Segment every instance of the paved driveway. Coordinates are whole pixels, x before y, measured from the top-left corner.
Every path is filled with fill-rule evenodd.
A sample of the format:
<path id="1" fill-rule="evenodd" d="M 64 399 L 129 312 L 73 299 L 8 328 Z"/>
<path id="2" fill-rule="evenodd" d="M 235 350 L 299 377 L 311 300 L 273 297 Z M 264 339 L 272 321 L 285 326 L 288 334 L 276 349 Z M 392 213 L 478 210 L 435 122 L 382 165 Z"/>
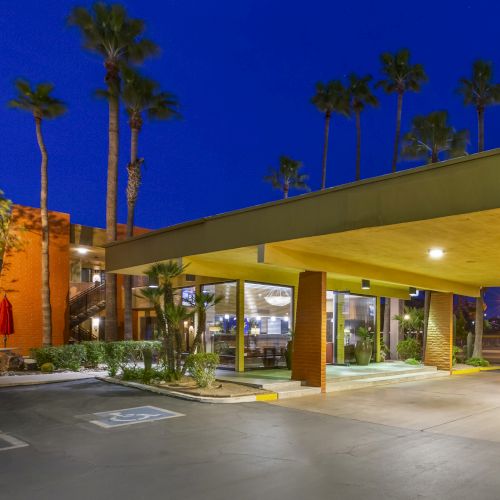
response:
<path id="1" fill-rule="evenodd" d="M 283 401 L 275 403 L 280 406 L 399 428 L 451 435 L 500 443 L 500 372 L 483 372 L 471 375 L 461 375 L 385 386 Z"/>
<path id="2" fill-rule="evenodd" d="M 441 411 L 450 417 L 452 408 L 464 420 L 475 403 L 460 402 L 467 397 L 464 388 L 482 401 L 483 414 L 495 411 L 492 390 L 498 392 L 500 377 L 495 374 L 451 379 L 447 385 L 439 381 L 372 390 L 372 397 L 364 392 L 311 398 L 277 404 L 210 405 L 183 401 L 91 380 L 31 387 L 0 389 L 0 431 L 9 436 L 11 447 L 3 452 L 0 433 L 0 497 L 10 499 L 119 500 L 160 498 L 171 499 L 336 499 L 498 499 L 500 490 L 500 443 L 483 435 L 470 437 L 420 429 L 442 423 Z M 136 419 L 148 420 L 110 428 L 92 423 L 97 419 L 122 423 Z M 398 410 L 404 422 L 390 414 Z M 396 404 L 398 393 L 407 399 Z M 498 437 L 496 424 L 490 432 Z M 355 399 L 359 402 L 357 412 L 353 408 Z M 342 412 L 342 416 L 331 416 L 332 412 Z M 350 403 L 352 412 L 343 411 Z"/>

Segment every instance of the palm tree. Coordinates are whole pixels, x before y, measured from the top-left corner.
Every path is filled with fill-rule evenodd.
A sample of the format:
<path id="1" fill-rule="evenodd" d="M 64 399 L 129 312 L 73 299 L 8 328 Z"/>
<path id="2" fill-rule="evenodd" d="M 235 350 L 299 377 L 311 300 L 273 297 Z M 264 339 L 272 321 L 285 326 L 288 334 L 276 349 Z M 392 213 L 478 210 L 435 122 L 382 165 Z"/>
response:
<path id="1" fill-rule="evenodd" d="M 180 326 L 175 324 L 175 316 L 182 311 L 173 308 L 175 304 L 174 295 L 173 280 L 185 272 L 186 266 L 181 265 L 174 261 L 163 262 L 151 265 L 146 272 L 150 282 L 150 286 L 141 290 L 142 296 L 152 302 L 156 315 L 159 329 L 163 338 L 164 350 L 166 354 L 167 364 L 167 368 L 173 377 L 177 377 L 178 353 L 179 348 L 178 339 L 179 334 L 178 327 Z"/>
<path id="2" fill-rule="evenodd" d="M 41 181 L 40 202 L 41 224 L 41 292 L 42 314 L 42 344 L 49 347 L 52 343 L 52 314 L 50 300 L 49 240 L 49 223 L 47 203 L 48 197 L 48 156 L 42 132 L 42 119 L 53 119 L 65 113 L 66 109 L 64 103 L 51 95 L 54 88 L 53 83 L 43 83 L 33 86 L 26 80 L 18 79 L 15 83 L 17 97 L 9 102 L 9 106 L 29 113 L 34 117 L 37 142 L 41 155 Z"/>
<path id="3" fill-rule="evenodd" d="M 310 189 L 306 182 L 308 178 L 308 175 L 299 173 L 299 171 L 302 167 L 302 163 L 287 156 L 281 156 L 279 159 L 280 165 L 278 168 L 272 169 L 271 167 L 269 175 L 265 176 L 264 180 L 271 183 L 273 187 L 282 191 L 285 199 L 288 198 L 289 192 L 291 188 L 309 191 Z"/>
<path id="4" fill-rule="evenodd" d="M 408 49 L 402 49 L 394 54 L 388 53 L 383 53 L 380 57 L 382 67 L 381 70 L 386 78 L 376 83 L 376 87 L 382 87 L 387 94 L 396 93 L 397 97 L 396 131 L 392 163 L 392 172 L 396 172 L 400 142 L 403 96 L 408 91 L 412 91 L 416 92 L 420 91 L 421 84 L 426 82 L 428 79 L 423 67 L 421 64 L 410 64 L 410 53 Z"/>
<path id="5" fill-rule="evenodd" d="M 478 151 L 484 151 L 484 115 L 486 107 L 500 102 L 500 84 L 496 84 L 492 82 L 493 76 L 493 67 L 491 62 L 480 60 L 476 60 L 473 64 L 471 79 L 463 78 L 459 79 L 460 85 L 458 91 L 463 97 L 465 105 L 472 105 L 476 108 L 478 124 Z"/>
<path id="6" fill-rule="evenodd" d="M 167 120 L 179 116 L 177 98 L 168 92 L 160 92 L 158 83 L 142 76 L 131 68 L 125 66 L 122 70 L 123 84 L 122 97 L 129 120 L 129 124 L 131 132 L 130 161 L 127 167 L 128 179 L 126 192 L 127 196 L 127 216 L 126 237 L 133 237 L 135 209 L 141 178 L 141 170 L 143 159 L 138 158 L 138 138 L 143 125 L 144 115 L 151 119 Z M 132 276 L 124 276 L 124 339 L 133 339 L 132 318 Z"/>
<path id="7" fill-rule="evenodd" d="M 204 350 L 204 345 L 202 341 L 203 340 L 206 326 L 206 318 L 207 310 L 219 303 L 223 297 L 210 293 L 202 292 L 200 293 L 196 293 L 192 299 L 190 304 L 193 308 L 197 315 L 197 331 L 190 350 L 190 354 L 196 353 L 198 349 Z"/>
<path id="8" fill-rule="evenodd" d="M 405 157 L 412 159 L 419 158 L 427 158 L 428 163 L 434 163 L 440 161 L 440 154 L 445 153 L 447 157 L 451 158 L 466 155 L 466 148 L 468 141 L 468 130 L 462 130 L 456 131 L 453 127 L 448 124 L 448 115 L 447 111 L 436 111 L 427 115 L 417 116 L 413 119 L 411 131 L 405 135 L 402 153 Z"/>
<path id="9" fill-rule="evenodd" d="M 117 183 L 118 169 L 120 75 L 121 64 L 127 62 L 140 63 L 147 57 L 155 54 L 159 50 L 153 42 L 142 37 L 145 27 L 142 20 L 130 18 L 123 6 L 116 4 L 109 6 L 103 3 L 95 3 L 90 10 L 82 6 L 74 8 L 69 17 L 69 24 L 77 27 L 81 31 L 85 49 L 98 54 L 104 59 L 105 75 L 105 81 L 107 86 L 109 115 L 108 130 L 108 153 L 106 209 L 106 236 L 108 243 L 116 240 Z M 108 341 L 117 340 L 117 327 L 116 274 L 106 273 L 106 315 L 105 336 Z"/>
<path id="10" fill-rule="evenodd" d="M 322 182 L 321 189 L 325 189 L 326 185 L 326 172 L 330 122 L 332 113 L 336 112 L 345 116 L 349 116 L 349 101 L 347 92 L 341 81 L 334 80 L 327 83 L 318 82 L 316 86 L 316 94 L 312 97 L 311 101 L 317 108 L 321 112 L 325 114 L 324 142 L 322 164 Z"/>
<path id="11" fill-rule="evenodd" d="M 349 94 L 351 111 L 355 114 L 356 124 L 356 180 L 360 180 L 361 176 L 360 164 L 361 158 L 361 113 L 365 108 L 366 105 L 374 106 L 378 106 L 378 99 L 373 94 L 369 84 L 372 79 L 371 75 L 360 77 L 353 73 L 349 75 L 349 84 L 348 88 Z"/>

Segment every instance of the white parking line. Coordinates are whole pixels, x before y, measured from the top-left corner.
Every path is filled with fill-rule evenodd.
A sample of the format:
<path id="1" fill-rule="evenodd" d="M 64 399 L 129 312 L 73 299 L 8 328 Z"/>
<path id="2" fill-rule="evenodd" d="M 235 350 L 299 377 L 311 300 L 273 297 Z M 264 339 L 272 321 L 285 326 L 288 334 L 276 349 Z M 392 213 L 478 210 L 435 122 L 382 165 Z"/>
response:
<path id="1" fill-rule="evenodd" d="M 1 432 L 0 433 L 0 452 L 18 448 L 25 447 L 29 446 L 29 444 L 22 441 L 14 437 Z"/>

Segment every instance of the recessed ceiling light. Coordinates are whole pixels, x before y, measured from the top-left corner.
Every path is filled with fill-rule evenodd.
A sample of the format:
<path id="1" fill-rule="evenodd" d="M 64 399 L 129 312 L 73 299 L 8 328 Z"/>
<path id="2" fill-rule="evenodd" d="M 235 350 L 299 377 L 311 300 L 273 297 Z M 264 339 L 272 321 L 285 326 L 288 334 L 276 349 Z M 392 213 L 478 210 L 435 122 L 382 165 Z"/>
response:
<path id="1" fill-rule="evenodd" d="M 428 254 L 430 258 L 435 259 L 440 259 L 443 257 L 445 252 L 444 251 L 442 248 L 432 248 L 428 250 Z"/>
<path id="2" fill-rule="evenodd" d="M 371 285 L 370 284 L 370 280 L 366 279 L 362 279 L 361 289 L 366 290 L 370 289 Z"/>
<path id="3" fill-rule="evenodd" d="M 82 247 L 78 247 L 77 250 L 78 253 L 82 255 L 83 255 L 87 254 L 89 250 L 86 248 Z"/>

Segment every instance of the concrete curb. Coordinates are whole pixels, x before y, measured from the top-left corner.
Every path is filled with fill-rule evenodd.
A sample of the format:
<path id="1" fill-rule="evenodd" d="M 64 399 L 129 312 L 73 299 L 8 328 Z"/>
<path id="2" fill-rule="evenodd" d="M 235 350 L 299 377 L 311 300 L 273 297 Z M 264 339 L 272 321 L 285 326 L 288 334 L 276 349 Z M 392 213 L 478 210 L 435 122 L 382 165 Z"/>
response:
<path id="1" fill-rule="evenodd" d="M 206 397 L 187 394 L 167 389 L 147 385 L 135 382 L 125 381 L 116 378 L 96 376 L 95 379 L 105 382 L 124 386 L 134 388 L 180 399 L 202 403 L 227 404 L 266 401 L 273 401 L 278 399 L 278 394 L 274 393 L 255 395 L 228 397 Z"/>
<path id="2" fill-rule="evenodd" d="M 57 378 L 44 378 L 44 375 L 34 375 L 32 380 L 17 380 L 19 381 L 12 380 L 7 382 L 6 384 L 7 380 L 3 381 L 2 378 L 9 379 L 13 379 L 18 377 L 22 377 L 25 375 L 4 376 L 0 378 L 0 389 L 15 387 L 37 385 L 50 384 L 68 382 L 87 379 L 96 378 L 95 374 L 82 375 L 78 376 L 73 376 L 68 374 L 68 376 Z M 36 381 L 35 377 L 41 379 Z"/>

